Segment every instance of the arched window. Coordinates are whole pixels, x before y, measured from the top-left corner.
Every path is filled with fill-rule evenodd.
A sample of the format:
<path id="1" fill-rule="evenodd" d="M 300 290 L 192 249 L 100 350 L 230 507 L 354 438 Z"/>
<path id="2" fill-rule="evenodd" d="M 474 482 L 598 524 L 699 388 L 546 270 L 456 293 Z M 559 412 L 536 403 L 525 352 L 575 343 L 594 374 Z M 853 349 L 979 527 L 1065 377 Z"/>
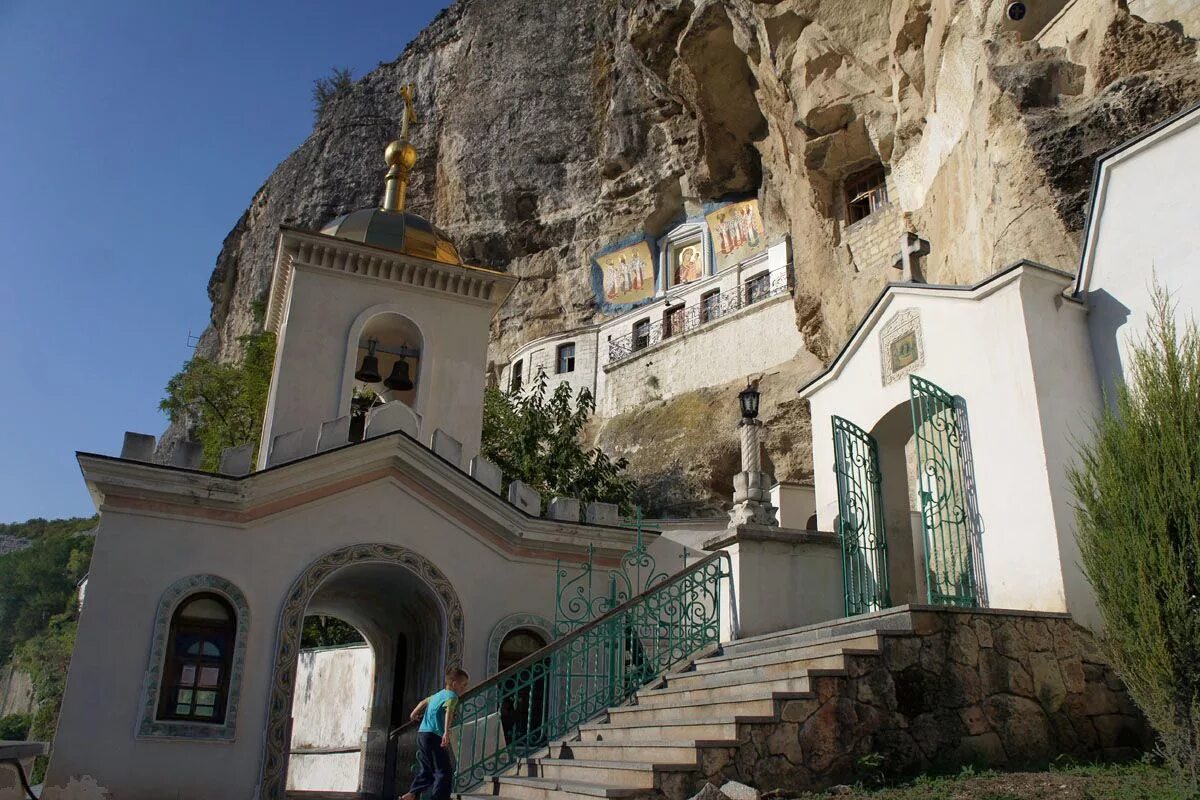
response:
<path id="1" fill-rule="evenodd" d="M 172 618 L 166 651 L 162 685 L 157 716 L 158 720 L 223 723 L 225 718 L 238 618 L 227 600 L 215 593 L 197 593 L 182 601 Z"/>

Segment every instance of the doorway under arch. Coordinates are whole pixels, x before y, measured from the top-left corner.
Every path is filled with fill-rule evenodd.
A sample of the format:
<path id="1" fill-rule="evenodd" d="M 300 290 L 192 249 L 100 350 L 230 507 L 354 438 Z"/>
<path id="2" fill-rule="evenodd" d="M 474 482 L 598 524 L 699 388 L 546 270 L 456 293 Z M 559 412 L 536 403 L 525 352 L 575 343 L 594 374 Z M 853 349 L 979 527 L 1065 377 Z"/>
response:
<path id="1" fill-rule="evenodd" d="M 888 576 L 891 604 L 896 605 L 927 602 L 923 537 L 919 497 L 917 493 L 917 468 L 916 449 L 910 404 L 905 400 L 895 406 L 880 417 L 869 432 L 877 442 L 883 511 L 883 521 L 888 554 Z"/>
<path id="2" fill-rule="evenodd" d="M 373 544 L 345 547 L 323 556 L 304 570 L 288 594 L 280 620 L 270 697 L 263 767 L 263 798 L 283 798 L 287 784 L 289 719 L 292 711 L 300 638 L 305 615 L 322 614 L 342 619 L 360 631 L 373 651 L 374 674 L 363 747 L 360 792 L 377 793 L 383 789 L 389 730 L 396 716 L 417 703 L 421 697 L 437 689 L 446 668 L 461 665 L 464 625 L 461 601 L 447 578 L 431 561 L 405 547 Z"/>

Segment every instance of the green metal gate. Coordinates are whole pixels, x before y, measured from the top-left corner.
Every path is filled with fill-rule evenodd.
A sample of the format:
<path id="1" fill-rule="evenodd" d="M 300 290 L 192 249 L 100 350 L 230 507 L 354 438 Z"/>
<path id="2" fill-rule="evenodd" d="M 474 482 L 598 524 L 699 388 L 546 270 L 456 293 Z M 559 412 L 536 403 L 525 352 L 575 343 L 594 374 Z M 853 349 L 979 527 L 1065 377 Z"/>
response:
<path id="1" fill-rule="evenodd" d="M 870 434 L 842 417 L 833 416 L 833 429 L 839 512 L 839 536 L 841 540 L 845 615 L 850 616 L 890 607 L 886 541 L 877 443 Z"/>
<path id="2" fill-rule="evenodd" d="M 927 565 L 928 599 L 930 603 L 971 607 L 979 605 L 980 594 L 976 564 L 974 520 L 969 508 L 968 462 L 964 452 L 964 432 L 960 428 L 959 410 L 954 397 L 938 386 L 915 375 L 910 375 L 910 400 L 916 444 L 918 490 L 920 499 Z"/>

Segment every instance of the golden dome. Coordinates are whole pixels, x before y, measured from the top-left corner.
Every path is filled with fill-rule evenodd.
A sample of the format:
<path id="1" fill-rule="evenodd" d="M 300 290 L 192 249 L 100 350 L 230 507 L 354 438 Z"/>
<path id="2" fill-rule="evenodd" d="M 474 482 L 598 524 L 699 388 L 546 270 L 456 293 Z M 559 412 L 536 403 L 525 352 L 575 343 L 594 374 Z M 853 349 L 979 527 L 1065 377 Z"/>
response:
<path id="1" fill-rule="evenodd" d="M 377 207 L 357 210 L 341 216 L 328 223 L 321 229 L 320 233 L 444 263 L 458 265 L 463 263 L 456 247 L 445 234 L 424 218 L 411 212 L 391 212 Z"/>
<path id="2" fill-rule="evenodd" d="M 417 161 L 417 151 L 408 141 L 391 141 L 385 150 L 385 161 L 389 167 L 399 167 L 405 170 L 411 170 Z"/>

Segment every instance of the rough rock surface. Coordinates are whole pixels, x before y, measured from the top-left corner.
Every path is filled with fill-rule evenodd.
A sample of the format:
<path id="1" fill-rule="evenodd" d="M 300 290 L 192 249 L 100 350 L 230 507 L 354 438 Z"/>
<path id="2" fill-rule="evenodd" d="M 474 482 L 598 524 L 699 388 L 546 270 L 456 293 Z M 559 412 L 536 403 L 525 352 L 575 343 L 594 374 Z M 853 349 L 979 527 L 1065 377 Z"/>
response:
<path id="1" fill-rule="evenodd" d="M 1101 655 L 1091 633 L 1062 616 L 949 610 L 913 612 L 913 632 L 885 634 L 879 655 L 847 655 L 845 672 L 813 677 L 812 696 L 778 701 L 774 721 L 737 723 L 737 746 L 699 746 L 698 770 L 664 774 L 661 788 L 669 800 L 684 800 L 705 784 L 725 786 L 727 781 L 739 781 L 763 792 L 788 796 L 855 781 L 893 780 L 931 771 L 953 772 L 965 766 L 985 768 L 1043 768 L 1063 756 L 1080 761 L 1137 759 L 1153 741 L 1152 733 Z"/>
<path id="2" fill-rule="evenodd" d="M 865 263 L 842 232 L 840 190 L 845 176 L 877 160 L 890 170 L 892 210 L 900 224 L 933 242 L 924 273 L 931 282 L 973 282 L 1021 256 L 1070 269 L 1075 262 L 1094 156 L 1200 98 L 1200 63 L 1182 25 L 1144 23 L 1117 0 L 1075 0 L 1086 22 L 1064 47 L 1046 48 L 1005 27 L 1001 0 L 563 0 L 458 0 L 409 45 L 397 61 L 380 66 L 330 103 L 308 139 L 274 171 L 225 240 L 209 285 L 213 316 L 198 353 L 233 358 L 269 285 L 278 226 L 318 227 L 336 215 L 380 201 L 383 145 L 398 132 L 401 83 L 418 83 L 417 167 L 409 204 L 446 230 L 469 260 L 517 273 L 523 280 L 493 324 L 491 355 L 496 363 L 525 341 L 589 321 L 596 315 L 588 285 L 589 255 L 639 228 L 657 235 L 706 201 L 756 192 L 770 236 L 791 235 L 797 284 L 795 323 L 815 356 L 829 360 L 880 288 L 897 274 L 887 264 Z M 705 415 L 647 409 L 686 426 L 623 425 L 599 436 L 608 448 L 628 454 L 641 474 L 667 483 L 674 494 L 663 502 L 677 513 L 704 511 L 719 501 L 733 469 L 733 430 L 714 432 Z M 776 388 L 778 420 L 796 454 L 775 453 L 781 479 L 802 477 L 810 470 L 804 410 L 783 400 L 794 384 Z M 665 442 L 688 474 L 680 481 L 647 458 Z M 727 401 L 727 388 L 667 400 L 681 408 Z"/>

